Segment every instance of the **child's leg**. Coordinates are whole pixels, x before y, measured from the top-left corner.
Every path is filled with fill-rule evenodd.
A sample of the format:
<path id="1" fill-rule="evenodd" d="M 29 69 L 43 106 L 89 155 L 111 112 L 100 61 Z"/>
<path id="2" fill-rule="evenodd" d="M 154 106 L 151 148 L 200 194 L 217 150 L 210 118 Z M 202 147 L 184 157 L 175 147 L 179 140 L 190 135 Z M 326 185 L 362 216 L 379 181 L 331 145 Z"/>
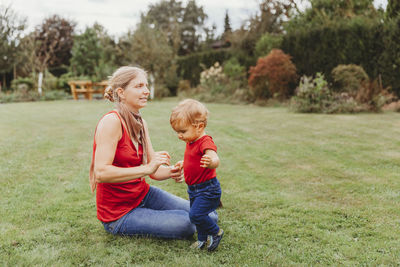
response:
<path id="1" fill-rule="evenodd" d="M 207 235 L 213 235 L 218 234 L 219 228 L 215 221 L 211 217 L 210 219 L 209 213 L 213 211 L 218 207 L 220 198 L 219 196 L 215 197 L 215 196 L 211 197 L 207 194 L 200 194 L 191 200 L 191 206 L 189 214 L 190 221 L 195 224 L 198 232 L 198 241 L 207 241 Z"/>

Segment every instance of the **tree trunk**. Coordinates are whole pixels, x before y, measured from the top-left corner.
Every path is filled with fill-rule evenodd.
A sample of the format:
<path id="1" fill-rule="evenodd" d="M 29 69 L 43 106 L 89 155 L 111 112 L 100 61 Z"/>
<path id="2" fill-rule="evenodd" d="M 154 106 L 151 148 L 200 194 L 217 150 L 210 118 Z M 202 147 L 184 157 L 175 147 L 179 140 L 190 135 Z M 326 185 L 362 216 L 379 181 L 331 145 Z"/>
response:
<path id="1" fill-rule="evenodd" d="M 6 76 L 4 72 L 3 74 L 3 79 L 2 86 L 6 87 Z"/>
<path id="2" fill-rule="evenodd" d="M 39 72 L 38 79 L 38 92 L 41 97 L 42 94 L 42 84 L 43 76 L 43 72 Z"/>

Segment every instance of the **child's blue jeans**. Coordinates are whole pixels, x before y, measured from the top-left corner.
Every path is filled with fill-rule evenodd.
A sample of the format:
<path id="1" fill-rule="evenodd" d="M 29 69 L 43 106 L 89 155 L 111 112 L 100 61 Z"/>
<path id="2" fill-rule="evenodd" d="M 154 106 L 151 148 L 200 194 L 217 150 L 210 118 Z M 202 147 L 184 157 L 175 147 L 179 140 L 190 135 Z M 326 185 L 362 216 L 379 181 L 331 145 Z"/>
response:
<path id="1" fill-rule="evenodd" d="M 116 235 L 128 235 L 151 236 L 163 238 L 169 238 L 180 239 L 192 237 L 195 231 L 195 226 L 190 222 L 189 215 L 190 206 L 189 201 L 183 199 L 156 187 L 150 186 L 149 191 L 141 203 L 137 208 L 133 209 L 121 218 L 115 221 L 107 223 L 103 223 L 105 230 L 110 233 Z M 215 211 L 209 216 L 216 222 L 219 219 Z"/>
<path id="2" fill-rule="evenodd" d="M 219 205 L 221 196 L 221 189 L 220 184 L 217 178 L 214 178 L 210 180 L 203 183 L 188 186 L 188 191 L 190 202 L 190 208 L 189 217 L 191 222 L 196 225 L 196 227 L 198 234 L 198 241 L 207 241 L 207 235 L 216 235 L 219 231 L 219 227 L 216 222 L 208 215 L 213 212 L 214 212 Z"/>

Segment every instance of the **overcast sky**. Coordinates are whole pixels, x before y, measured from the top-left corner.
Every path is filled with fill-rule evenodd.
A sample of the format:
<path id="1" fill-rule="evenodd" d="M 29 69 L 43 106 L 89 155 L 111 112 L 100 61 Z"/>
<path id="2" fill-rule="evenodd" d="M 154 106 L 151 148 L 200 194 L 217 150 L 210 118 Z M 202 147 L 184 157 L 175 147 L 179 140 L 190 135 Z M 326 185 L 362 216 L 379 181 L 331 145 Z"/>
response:
<path id="1" fill-rule="evenodd" d="M 43 19 L 53 14 L 57 14 L 77 22 L 77 29 L 82 30 L 87 26 L 91 26 L 94 22 L 98 22 L 106 28 L 109 33 L 117 37 L 135 26 L 139 22 L 141 12 L 147 12 L 149 4 L 159 2 L 159 0 L 0 0 L 0 4 L 9 5 L 20 15 L 28 18 L 28 31 L 30 31 L 37 25 L 41 23 Z M 223 30 L 225 11 L 228 10 L 231 21 L 231 25 L 233 29 L 237 29 L 245 19 L 256 12 L 259 0 L 196 0 L 197 4 L 204 7 L 205 12 L 208 16 L 207 25 L 211 26 L 214 22 L 217 26 L 217 32 L 221 33 Z M 387 0 L 374 0 L 375 6 L 381 6 L 385 8 L 387 4 Z M 187 0 L 181 1 L 186 4 Z"/>

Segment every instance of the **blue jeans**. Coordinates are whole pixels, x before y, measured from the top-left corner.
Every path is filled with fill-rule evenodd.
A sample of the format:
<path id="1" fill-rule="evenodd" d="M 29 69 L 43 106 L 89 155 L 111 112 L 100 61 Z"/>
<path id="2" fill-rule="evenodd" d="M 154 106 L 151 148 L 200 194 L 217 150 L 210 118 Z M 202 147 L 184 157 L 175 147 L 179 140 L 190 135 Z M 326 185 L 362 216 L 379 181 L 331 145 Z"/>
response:
<path id="1" fill-rule="evenodd" d="M 190 205 L 188 201 L 169 193 L 156 187 L 150 186 L 149 191 L 139 206 L 135 208 L 119 219 L 115 221 L 107 223 L 103 223 L 105 230 L 110 233 L 116 235 L 128 235 L 149 236 L 178 239 L 189 238 L 195 233 L 195 226 L 190 222 L 189 215 Z M 209 216 L 217 221 L 218 217 L 215 212 Z"/>
<path id="2" fill-rule="evenodd" d="M 190 211 L 189 213 L 190 221 L 197 226 L 196 227 L 198 234 L 198 241 L 207 241 L 207 235 L 216 235 L 219 231 L 219 227 L 216 222 L 208 215 L 212 212 L 214 212 L 219 205 L 221 196 L 221 189 L 220 184 L 217 178 L 214 178 L 206 182 L 199 184 L 188 186 L 188 192 L 190 200 Z"/>

